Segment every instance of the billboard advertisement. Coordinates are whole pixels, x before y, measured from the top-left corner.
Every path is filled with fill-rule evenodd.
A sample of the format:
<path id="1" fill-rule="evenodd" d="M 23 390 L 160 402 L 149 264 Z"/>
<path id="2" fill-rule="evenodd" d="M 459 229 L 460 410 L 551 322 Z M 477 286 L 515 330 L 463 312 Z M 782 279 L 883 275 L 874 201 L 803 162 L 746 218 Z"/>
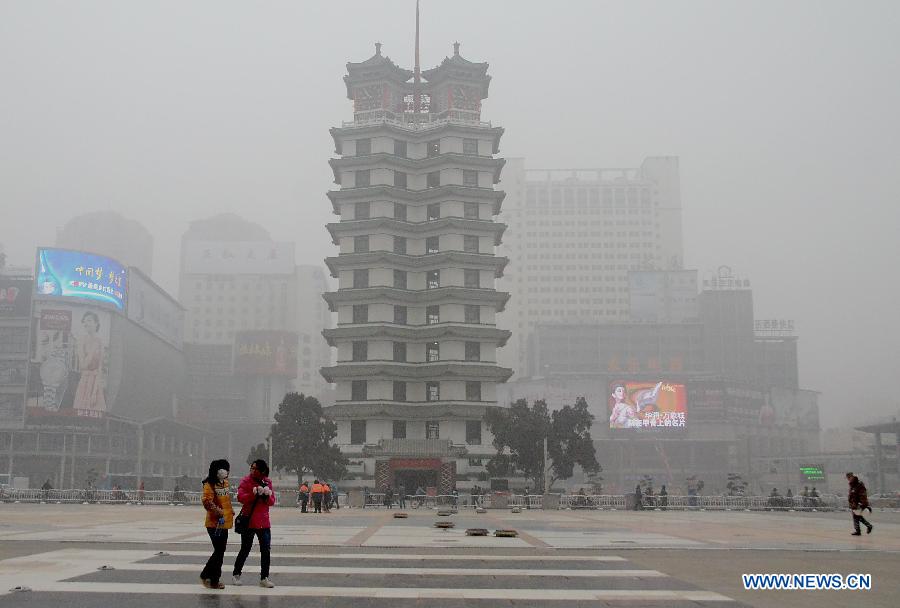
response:
<path id="1" fill-rule="evenodd" d="M 295 270 L 295 259 L 294 244 L 289 242 L 259 241 L 191 241 L 183 243 L 184 273 L 191 274 L 213 274 L 224 275 L 247 274 L 274 275 L 292 275 Z"/>
<path id="2" fill-rule="evenodd" d="M 33 281 L 26 279 L 18 279 L 0 278 L 0 318 L 17 317 L 26 317 L 30 314 L 31 294 L 33 285 Z"/>
<path id="3" fill-rule="evenodd" d="M 769 408 L 772 412 L 772 424 L 811 429 L 819 429 L 818 394 L 814 391 L 776 387 L 771 387 L 769 394 Z M 761 415 L 759 422 L 763 425 L 765 421 Z"/>
<path id="4" fill-rule="evenodd" d="M 181 305 L 145 275 L 135 268 L 130 268 L 128 272 L 128 290 L 127 317 L 148 331 L 180 350 L 183 348 L 184 310 Z"/>
<path id="5" fill-rule="evenodd" d="M 127 277 L 126 270 L 122 264 L 105 256 L 72 250 L 49 248 L 38 248 L 36 275 L 34 294 L 41 297 L 58 296 L 84 299 L 113 306 L 120 310 L 124 310 L 127 290 Z"/>
<path id="6" fill-rule="evenodd" d="M 234 351 L 234 372 L 258 375 L 280 376 L 290 378 L 295 378 L 297 374 L 297 368 L 298 334 L 294 332 L 280 331 L 251 330 L 237 332 L 235 336 Z"/>
<path id="7" fill-rule="evenodd" d="M 108 411 L 107 394 L 111 316 L 109 312 L 89 307 L 53 302 L 40 302 L 35 307 L 28 398 L 28 404 L 52 412 L 64 412 L 82 416 L 101 417 Z"/>
<path id="8" fill-rule="evenodd" d="M 609 425 L 611 429 L 619 429 L 684 428 L 686 424 L 687 396 L 685 385 L 666 381 L 623 381 L 610 384 L 609 411 Z"/>

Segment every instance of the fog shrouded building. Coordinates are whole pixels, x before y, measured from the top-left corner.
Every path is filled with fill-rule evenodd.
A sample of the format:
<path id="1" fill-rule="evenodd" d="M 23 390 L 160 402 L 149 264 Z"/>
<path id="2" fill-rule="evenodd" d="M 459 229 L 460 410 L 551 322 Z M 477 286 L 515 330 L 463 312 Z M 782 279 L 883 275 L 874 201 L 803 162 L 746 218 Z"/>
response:
<path id="1" fill-rule="evenodd" d="M 510 195 L 499 218 L 510 226 L 500 252 L 514 260 L 498 286 L 512 294 L 509 308 L 501 317 L 501 322 L 513 330 L 512 339 L 501 360 L 520 375 L 527 373 L 529 342 L 537 324 L 592 324 L 630 321 L 629 271 L 682 269 L 683 260 L 679 164 L 677 157 L 647 157 L 638 168 L 613 169 L 527 170 L 523 159 L 512 159 L 504 174 Z"/>
<path id="2" fill-rule="evenodd" d="M 320 332 L 331 323 L 320 297 L 326 286 L 324 268 L 296 265 L 294 243 L 274 241 L 264 227 L 231 214 L 221 214 L 210 218 L 192 222 L 182 239 L 180 285 L 180 295 L 186 309 L 185 338 L 190 380 L 190 398 L 184 412 L 185 418 L 193 421 L 221 425 L 232 434 L 230 453 L 232 457 L 245 458 L 250 445 L 263 441 L 279 404 L 286 392 L 301 391 L 329 401 L 327 385 L 316 372 L 330 361 L 330 351 Z"/>
<path id="3" fill-rule="evenodd" d="M 127 266 L 138 268 L 147 275 L 152 275 L 153 245 L 153 238 L 147 229 L 137 221 L 128 219 L 113 211 L 98 211 L 73 217 L 61 228 L 57 231 L 56 247 L 98 253 L 118 260 Z"/>
<path id="4" fill-rule="evenodd" d="M 755 492 L 801 484 L 801 465 L 825 463 L 818 455 L 818 393 L 800 388 L 796 338 L 791 321 L 755 319 L 749 280 L 735 278 L 724 265 L 698 292 L 695 271 L 631 271 L 632 295 L 632 322 L 536 325 L 530 344 L 528 376 L 503 386 L 506 399 L 545 399 L 553 410 L 584 396 L 595 419 L 591 430 L 607 491 L 626 492 L 647 476 L 669 485 L 670 492 L 684 491 L 690 477 L 705 481 L 710 489 L 723 490 L 729 474 L 741 474 Z M 613 422 L 616 386 L 621 385 L 634 394 L 658 384 L 682 388 L 685 426 L 627 428 Z"/>
<path id="5" fill-rule="evenodd" d="M 296 269 L 298 289 L 298 309 L 300 313 L 296 327 L 299 336 L 298 357 L 298 375 L 294 382 L 294 389 L 298 392 L 315 396 L 324 404 L 329 405 L 333 402 L 333 392 L 318 370 L 332 364 L 331 351 L 323 337 L 322 330 L 333 326 L 332 316 L 321 295 L 329 289 L 326 275 L 322 266 L 306 265 L 298 265 Z"/>
<path id="6" fill-rule="evenodd" d="M 324 295 L 332 311 L 338 312 L 338 326 L 325 332 L 329 344 L 337 348 L 337 365 L 322 369 L 323 377 L 336 384 L 336 404 L 328 411 L 338 424 L 338 443 L 351 460 L 350 473 L 377 486 L 434 487 L 443 494 L 452 490 L 458 478 L 469 484 L 484 470 L 481 459 L 492 455 L 491 438 L 482 420 L 488 407 L 496 406 L 496 384 L 507 380 L 512 371 L 498 366 L 497 354 L 511 333 L 496 326 L 496 316 L 510 297 L 494 288 L 508 260 L 494 255 L 505 226 L 494 221 L 505 194 L 494 189 L 505 161 L 495 157 L 503 130 L 481 120 L 481 103 L 488 95 L 487 63 L 473 63 L 459 55 L 459 45 L 439 66 L 418 75 L 395 64 L 376 47 L 375 55 L 361 63 L 347 63 L 346 94 L 354 103 L 354 120 L 331 130 L 338 156 L 331 163 L 339 189 L 328 193 L 339 222 L 327 225 L 340 254 L 326 260 L 332 275 L 338 279 L 338 290 Z"/>
<path id="7" fill-rule="evenodd" d="M 92 475 L 97 488 L 109 489 L 114 482 L 133 489 L 145 480 L 147 489 L 161 488 L 176 475 L 200 476 L 209 432 L 176 421 L 185 386 L 186 367 L 182 338 L 184 308 L 137 267 L 126 267 L 114 258 L 78 250 L 38 248 L 35 267 L 27 272 L 0 267 L 0 427 L 9 431 L 0 433 L 0 480 L 38 488 L 46 479 L 56 488 L 82 487 Z"/>

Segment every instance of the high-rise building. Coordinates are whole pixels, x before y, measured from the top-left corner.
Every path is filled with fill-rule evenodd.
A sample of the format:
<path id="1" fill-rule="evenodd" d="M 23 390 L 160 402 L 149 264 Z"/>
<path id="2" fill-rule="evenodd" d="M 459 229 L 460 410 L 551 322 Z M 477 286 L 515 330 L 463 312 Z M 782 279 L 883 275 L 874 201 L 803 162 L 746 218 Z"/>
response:
<path id="1" fill-rule="evenodd" d="M 327 225 L 340 254 L 326 260 L 339 288 L 324 295 L 332 311 L 338 313 L 338 327 L 324 332 L 330 344 L 337 348 L 337 365 L 322 369 L 323 377 L 336 384 L 336 404 L 328 410 L 338 425 L 337 442 L 354 463 L 350 473 L 374 481 L 375 486 L 434 487 L 442 493 L 451 491 L 460 475 L 470 484 L 484 474 L 484 462 L 494 451 L 483 419 L 487 408 L 496 406 L 496 384 L 507 380 L 512 371 L 498 366 L 497 353 L 511 334 L 497 327 L 496 316 L 510 297 L 494 288 L 508 260 L 494 255 L 505 226 L 494 221 L 505 194 L 494 189 L 505 161 L 495 157 L 503 130 L 481 120 L 481 103 L 488 95 L 488 64 L 464 60 L 456 43 L 453 56 L 421 74 L 398 67 L 377 46 L 375 54 L 362 63 L 347 63 L 346 94 L 354 103 L 354 120 L 331 130 L 339 157 L 331 161 L 339 189 L 328 193 L 339 222 Z"/>
<path id="2" fill-rule="evenodd" d="M 630 321 L 629 271 L 681 269 L 683 261 L 679 170 L 677 157 L 648 157 L 638 168 L 618 169 L 526 170 L 522 159 L 512 159 L 504 173 L 509 195 L 500 218 L 510 226 L 500 252 L 515 260 L 497 286 L 510 292 L 511 302 L 500 322 L 514 331 L 509 344 L 500 361 L 520 374 L 525 373 L 530 341 L 537 324 L 592 324 Z"/>
<path id="3" fill-rule="evenodd" d="M 146 274 L 152 276 L 153 238 L 146 228 L 137 221 L 128 219 L 113 211 L 98 211 L 73 217 L 57 232 L 56 247 L 96 253 L 118 260 L 126 266 L 136 267 Z"/>
<path id="4" fill-rule="evenodd" d="M 31 305 L 33 286 L 33 270 L 29 270 L 7 266 L 4 261 L 2 244 L 0 244 L 0 428 L 20 428 L 24 425 L 25 415 L 25 397 L 27 374 L 29 359 L 29 340 Z"/>
<path id="5" fill-rule="evenodd" d="M 242 461 L 255 444 L 265 441 L 278 406 L 286 392 L 299 391 L 329 402 L 331 392 L 317 370 L 330 362 L 330 352 L 321 331 L 330 326 L 330 317 L 320 299 L 327 283 L 322 267 L 296 265 L 294 243 L 274 241 L 265 228 L 232 214 L 221 214 L 191 223 L 182 240 L 180 282 L 180 297 L 186 309 L 184 338 L 189 380 L 189 396 L 180 417 L 198 423 L 209 424 L 228 436 L 228 459 Z"/>
<path id="6" fill-rule="evenodd" d="M 187 310 L 185 341 L 194 344 L 209 344 L 232 345 L 237 332 L 253 330 L 295 331 L 298 317 L 296 263 L 293 243 L 273 241 L 262 227 L 232 215 L 220 215 L 209 219 L 192 222 L 182 241 L 179 297 Z"/>
<path id="7" fill-rule="evenodd" d="M 332 352 L 321 332 L 333 326 L 332 315 L 321 295 L 329 290 L 328 281 L 324 270 L 321 266 L 307 265 L 298 265 L 296 269 L 298 290 L 298 307 L 299 315 L 296 328 L 299 335 L 298 360 L 298 375 L 294 382 L 294 389 L 298 392 L 315 396 L 325 405 L 330 405 L 333 401 L 333 391 L 319 372 L 320 368 L 332 365 Z"/>
<path id="8" fill-rule="evenodd" d="M 193 416 L 208 420 L 269 423 L 285 393 L 296 390 L 327 398 L 327 385 L 319 378 L 318 369 L 330 362 L 330 351 L 321 334 L 323 329 L 330 326 L 330 318 L 320 297 L 326 283 L 323 269 L 311 266 L 296 266 L 294 243 L 274 241 L 263 227 L 231 214 L 223 214 L 192 223 L 182 239 L 180 295 L 186 309 L 184 336 L 189 363 Z"/>

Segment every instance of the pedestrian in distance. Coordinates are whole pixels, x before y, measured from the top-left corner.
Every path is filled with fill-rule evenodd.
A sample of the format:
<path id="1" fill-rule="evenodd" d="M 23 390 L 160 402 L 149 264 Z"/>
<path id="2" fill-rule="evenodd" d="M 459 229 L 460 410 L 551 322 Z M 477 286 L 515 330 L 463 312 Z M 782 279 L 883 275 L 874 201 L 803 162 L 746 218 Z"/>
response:
<path id="1" fill-rule="evenodd" d="M 643 510 L 643 500 L 641 488 L 639 484 L 635 487 L 635 499 L 634 510 L 638 511 L 639 510 Z"/>
<path id="2" fill-rule="evenodd" d="M 331 495 L 331 504 L 330 506 L 336 509 L 340 509 L 338 495 L 339 493 L 336 484 L 329 484 L 330 491 Z"/>
<path id="3" fill-rule="evenodd" d="M 400 510 L 406 508 L 406 500 L 405 502 L 406 494 L 406 488 L 404 484 L 400 484 L 398 488 L 398 501 Z"/>
<path id="4" fill-rule="evenodd" d="M 314 509 L 314 513 L 322 513 L 322 504 L 324 488 L 321 482 L 317 479 L 315 479 L 311 489 L 311 493 Z"/>
<path id="5" fill-rule="evenodd" d="M 332 493 L 331 488 L 327 481 L 322 483 L 323 491 L 323 508 L 325 513 L 330 513 L 330 509 L 332 497 Z"/>
<path id="6" fill-rule="evenodd" d="M 848 480 L 849 487 L 848 496 L 848 504 L 852 512 L 854 532 L 851 534 L 857 536 L 861 536 L 860 524 L 866 525 L 867 530 L 867 535 L 871 533 L 874 526 L 864 518 L 864 513 L 867 508 L 871 514 L 871 508 L 868 502 L 866 486 L 851 472 L 847 472 L 846 476 Z"/>
<path id="7" fill-rule="evenodd" d="M 54 489 L 50 482 L 49 477 L 41 487 L 42 495 L 42 501 L 46 501 L 48 499 L 50 491 Z"/>
<path id="8" fill-rule="evenodd" d="M 416 490 L 417 509 L 423 507 L 425 500 L 426 495 L 426 491 L 419 485 Z"/>
<path id="9" fill-rule="evenodd" d="M 810 492 L 810 500 L 813 507 L 816 508 L 820 506 L 820 499 L 819 501 L 820 496 L 818 491 L 816 489 L 814 485 Z"/>
<path id="10" fill-rule="evenodd" d="M 233 522 L 233 510 L 230 497 L 228 477 L 231 467 L 226 459 L 217 459 L 210 462 L 208 475 L 203 481 L 202 504 L 206 512 L 205 526 L 213 546 L 213 552 L 202 571 L 200 575 L 201 583 L 205 588 L 222 589 L 226 586 L 221 581 L 221 571 L 228 539 L 228 530 L 232 528 Z"/>
<path id="11" fill-rule="evenodd" d="M 305 481 L 301 481 L 299 488 L 298 501 L 301 507 L 301 513 L 308 513 L 307 508 L 310 496 L 310 491 L 309 487 Z"/>
<path id="12" fill-rule="evenodd" d="M 271 530 L 269 510 L 276 500 L 271 481 L 268 477 L 269 467 L 265 460 L 257 459 L 250 466 L 250 473 L 240 481 L 237 494 L 238 500 L 242 505 L 241 513 L 250 519 L 246 530 L 241 532 L 241 547 L 233 567 L 233 584 L 239 586 L 243 584 L 241 578 L 243 566 L 252 548 L 254 536 L 259 540 L 261 568 L 259 586 L 272 589 L 275 585 L 269 580 L 271 539 Z"/>
<path id="13" fill-rule="evenodd" d="M 767 503 L 769 510 L 772 510 L 781 506 L 781 496 L 778 491 L 777 488 L 773 488 L 768 498 Z"/>

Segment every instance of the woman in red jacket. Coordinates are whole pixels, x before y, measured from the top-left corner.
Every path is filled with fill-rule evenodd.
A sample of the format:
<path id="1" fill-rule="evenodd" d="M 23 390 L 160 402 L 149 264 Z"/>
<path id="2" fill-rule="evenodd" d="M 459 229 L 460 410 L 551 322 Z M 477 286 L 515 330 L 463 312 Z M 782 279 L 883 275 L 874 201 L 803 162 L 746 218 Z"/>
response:
<path id="1" fill-rule="evenodd" d="M 261 560 L 261 570 L 259 586 L 269 588 L 276 586 L 269 579 L 271 537 L 269 508 L 275 504 L 275 494 L 272 488 L 272 481 L 268 478 L 269 468 L 265 460 L 257 459 L 250 466 L 250 474 L 242 479 L 238 488 L 237 497 L 242 506 L 241 513 L 250 515 L 249 529 L 241 535 L 241 546 L 233 568 L 233 585 L 242 586 L 241 577 L 242 568 L 252 548 L 254 535 L 259 541 Z"/>

